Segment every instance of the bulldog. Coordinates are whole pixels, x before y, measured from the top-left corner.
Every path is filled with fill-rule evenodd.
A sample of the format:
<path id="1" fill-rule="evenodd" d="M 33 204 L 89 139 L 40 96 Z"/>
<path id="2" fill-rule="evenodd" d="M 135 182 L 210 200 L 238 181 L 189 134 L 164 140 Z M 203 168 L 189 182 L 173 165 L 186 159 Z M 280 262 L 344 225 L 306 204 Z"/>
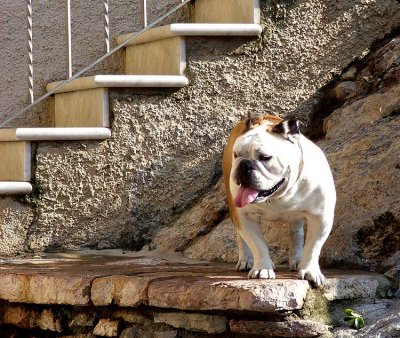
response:
<path id="1" fill-rule="evenodd" d="M 299 121 L 294 119 L 283 119 L 270 115 L 258 116 L 256 115 L 240 122 L 232 130 L 225 149 L 223 161 L 223 173 L 231 218 L 237 229 L 238 237 L 239 260 L 236 267 L 237 271 L 249 271 L 248 278 L 275 279 L 274 264 L 270 257 L 268 247 L 263 237 L 261 226 L 262 222 L 282 221 L 290 223 L 291 248 L 289 252 L 289 266 L 292 271 L 298 271 L 298 278 L 307 280 L 318 285 L 324 284 L 325 279 L 319 267 L 320 252 L 332 228 L 336 198 L 335 186 L 329 165 L 321 149 L 300 133 Z M 307 229 L 304 242 L 304 227 L 306 223 Z"/>

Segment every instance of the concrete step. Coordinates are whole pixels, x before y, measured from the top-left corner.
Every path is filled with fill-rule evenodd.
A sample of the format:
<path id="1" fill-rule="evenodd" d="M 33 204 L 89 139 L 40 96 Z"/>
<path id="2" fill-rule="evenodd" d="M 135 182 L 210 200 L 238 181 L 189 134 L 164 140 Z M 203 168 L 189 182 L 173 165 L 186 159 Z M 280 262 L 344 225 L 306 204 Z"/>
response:
<path id="1" fill-rule="evenodd" d="M 261 26 L 257 24 L 198 24 L 173 24 L 148 30 L 144 33 L 131 41 L 126 45 L 125 62 L 125 74 L 148 74 L 171 75 L 184 75 L 186 67 L 186 41 L 185 37 L 192 36 L 223 36 L 227 37 L 238 36 L 258 36 L 261 32 Z M 130 38 L 133 34 L 126 34 L 118 37 L 118 43 L 121 43 Z"/>
<path id="2" fill-rule="evenodd" d="M 30 183 L 26 182 L 6 181 L 2 181 L 4 182 L 0 182 L 0 195 L 24 194 L 28 194 L 32 192 L 32 187 Z"/>
<path id="3" fill-rule="evenodd" d="M 56 93 L 62 93 L 101 88 L 151 88 L 174 87 L 185 87 L 188 83 L 188 79 L 183 76 L 155 75 L 96 75 L 94 76 L 77 78 L 57 91 Z M 55 89 L 62 81 L 49 83 L 46 88 L 49 91 Z"/>
<path id="4" fill-rule="evenodd" d="M 151 29 L 150 29 L 132 40 L 125 46 L 131 46 L 155 41 L 177 37 L 198 36 L 212 36 L 216 37 L 231 36 L 257 36 L 261 34 L 263 28 L 258 24 L 235 24 L 213 23 L 204 24 L 198 23 L 176 23 Z M 119 45 L 131 37 L 136 33 L 129 33 L 118 36 L 117 42 Z"/>
<path id="5" fill-rule="evenodd" d="M 103 140 L 108 138 L 112 135 L 110 129 L 106 128 L 15 128 L 13 129 L 0 129 L 0 142 L 9 141 L 27 140 L 28 141 L 55 141 L 59 140 L 63 141 L 68 140 Z"/>
<path id="6" fill-rule="evenodd" d="M 179 88 L 188 85 L 188 79 L 183 76 L 153 75 L 97 75 L 95 76 L 79 78 L 72 81 L 63 87 L 56 91 L 54 112 L 55 118 L 55 127 L 101 127 L 105 128 L 109 127 L 109 88 L 140 88 L 159 87 Z M 55 89 L 62 82 L 54 82 L 47 85 L 47 91 Z"/>

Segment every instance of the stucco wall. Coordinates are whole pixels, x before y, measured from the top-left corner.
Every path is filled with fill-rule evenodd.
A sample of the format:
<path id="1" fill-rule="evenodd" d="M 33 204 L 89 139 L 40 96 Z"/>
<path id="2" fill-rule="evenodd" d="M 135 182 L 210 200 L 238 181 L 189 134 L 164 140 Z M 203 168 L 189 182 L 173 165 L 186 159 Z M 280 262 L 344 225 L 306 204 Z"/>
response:
<path id="1" fill-rule="evenodd" d="M 360 57 L 376 38 L 381 38 L 399 24 L 399 4 L 396 0 L 372 1 L 367 0 L 349 1 L 345 0 L 329 3 L 322 1 L 297 1 L 289 11 L 284 21 L 273 22 L 264 1 L 262 9 L 263 33 L 261 39 L 225 38 L 188 38 L 188 67 L 189 87 L 176 91 L 135 92 L 131 90 L 114 92 L 111 104 L 114 117 L 111 139 L 103 142 L 51 143 L 39 143 L 37 150 L 34 194 L 23 202 L 14 201 L 19 205 L 31 205 L 23 214 L 32 213 L 32 217 L 19 217 L 24 231 L 15 230 L 14 236 L 18 238 L 23 235 L 26 240 L 23 246 L 19 240 L 12 249 L 0 240 L 0 252 L 9 253 L 16 250 L 87 246 L 100 247 L 128 246 L 139 249 L 156 230 L 167 225 L 187 207 L 197 201 L 219 176 L 221 154 L 228 131 L 238 119 L 249 111 L 261 111 L 285 115 L 294 113 L 307 121 L 313 112 L 318 91 L 356 57 Z"/>

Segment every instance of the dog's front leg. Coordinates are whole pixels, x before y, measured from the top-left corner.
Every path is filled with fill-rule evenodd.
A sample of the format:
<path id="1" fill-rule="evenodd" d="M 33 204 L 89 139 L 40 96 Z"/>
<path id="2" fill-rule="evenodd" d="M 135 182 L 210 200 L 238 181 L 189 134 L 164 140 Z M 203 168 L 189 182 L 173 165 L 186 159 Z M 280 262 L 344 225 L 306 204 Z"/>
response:
<path id="1" fill-rule="evenodd" d="M 252 253 L 254 258 L 254 262 L 253 267 L 248 274 L 248 278 L 254 278 L 273 279 L 275 278 L 275 274 L 273 270 L 274 265 L 270 257 L 268 248 L 264 240 L 260 225 L 256 222 L 250 219 L 244 215 L 241 215 L 241 225 L 238 231 L 240 235 L 246 243 L 250 249 Z"/>
<path id="2" fill-rule="evenodd" d="M 252 268 L 253 264 L 253 257 L 249 247 L 240 235 L 240 234 L 237 230 L 237 238 L 238 250 L 239 258 L 236 267 L 236 271 L 248 271 Z"/>
<path id="3" fill-rule="evenodd" d="M 333 216 L 328 218 L 323 216 L 311 216 L 307 218 L 307 233 L 303 256 L 300 262 L 298 278 L 306 279 L 318 285 L 324 284 L 325 278 L 320 269 L 319 262 L 319 258 L 323 244 L 324 244 L 331 230 L 333 221 Z"/>
<path id="4" fill-rule="evenodd" d="M 297 271 L 299 266 L 300 261 L 303 255 L 304 241 L 304 218 L 295 222 L 290 223 L 290 227 L 291 247 L 289 253 L 289 266 L 291 271 Z"/>

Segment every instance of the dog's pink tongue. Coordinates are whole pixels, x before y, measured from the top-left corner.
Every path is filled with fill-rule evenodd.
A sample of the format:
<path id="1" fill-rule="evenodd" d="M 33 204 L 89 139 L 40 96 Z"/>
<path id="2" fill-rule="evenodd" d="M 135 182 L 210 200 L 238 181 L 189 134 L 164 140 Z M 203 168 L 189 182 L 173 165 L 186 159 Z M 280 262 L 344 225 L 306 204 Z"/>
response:
<path id="1" fill-rule="evenodd" d="M 235 206 L 241 208 L 252 202 L 257 198 L 259 191 L 253 188 L 240 186 L 237 194 L 234 201 Z"/>

